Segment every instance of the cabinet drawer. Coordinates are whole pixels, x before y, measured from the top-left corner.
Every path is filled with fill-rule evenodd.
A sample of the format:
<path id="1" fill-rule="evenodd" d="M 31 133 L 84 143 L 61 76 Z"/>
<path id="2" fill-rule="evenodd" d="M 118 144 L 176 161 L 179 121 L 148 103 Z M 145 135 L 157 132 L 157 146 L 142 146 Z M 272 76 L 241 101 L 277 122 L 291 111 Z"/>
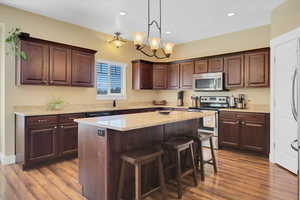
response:
<path id="1" fill-rule="evenodd" d="M 219 117 L 222 119 L 235 119 L 236 117 L 236 113 L 234 112 L 230 112 L 222 111 L 221 113 L 220 111 Z"/>
<path id="2" fill-rule="evenodd" d="M 238 113 L 237 112 L 236 117 L 239 119 L 243 121 L 249 121 L 258 122 L 265 123 L 265 114 L 251 113 Z"/>
<path id="3" fill-rule="evenodd" d="M 29 126 L 33 126 L 46 125 L 53 125 L 57 123 L 57 116 L 38 116 L 36 117 L 28 117 L 27 121 Z"/>
<path id="4" fill-rule="evenodd" d="M 85 114 L 83 113 L 78 113 L 76 114 L 70 114 L 60 115 L 59 117 L 59 121 L 60 125 L 62 123 L 75 123 L 74 120 L 74 119 L 85 118 Z"/>

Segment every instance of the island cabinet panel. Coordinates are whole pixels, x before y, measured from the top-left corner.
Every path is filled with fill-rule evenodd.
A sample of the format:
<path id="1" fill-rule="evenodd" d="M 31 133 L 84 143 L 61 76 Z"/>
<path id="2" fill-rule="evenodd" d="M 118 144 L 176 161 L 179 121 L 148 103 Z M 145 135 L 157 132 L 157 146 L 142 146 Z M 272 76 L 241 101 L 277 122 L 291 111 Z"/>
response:
<path id="1" fill-rule="evenodd" d="M 153 67 L 153 89 L 166 89 L 167 87 L 167 75 L 168 65 L 164 64 L 154 64 Z"/>
<path id="2" fill-rule="evenodd" d="M 185 89 L 191 89 L 192 87 L 192 77 L 194 73 L 194 62 L 192 61 L 188 61 L 190 62 L 186 62 L 180 63 L 180 88 Z"/>
<path id="3" fill-rule="evenodd" d="M 134 90 L 149 89 L 153 89 L 153 63 L 141 60 L 137 60 L 132 62 L 132 82 L 133 80 L 132 86 Z"/>
<path id="4" fill-rule="evenodd" d="M 71 49 L 55 46 L 50 46 L 50 60 L 49 77 L 49 81 L 51 85 L 64 85 L 66 86 L 71 85 Z"/>
<path id="5" fill-rule="evenodd" d="M 94 54 L 92 54 L 80 51 L 72 50 L 72 85 L 75 86 L 93 87 L 94 85 L 94 77 L 95 63 L 95 59 Z"/>
<path id="6" fill-rule="evenodd" d="M 21 85 L 21 84 L 44 85 L 73 86 L 88 87 L 93 87 L 94 83 L 94 76 L 95 60 L 94 55 L 97 51 L 54 42 L 30 37 L 22 35 L 20 39 L 21 50 L 26 53 L 27 59 L 22 59 L 17 56 L 16 69 L 16 84 Z"/>
<path id="7" fill-rule="evenodd" d="M 213 57 L 209 59 L 208 64 L 208 72 L 223 72 L 224 70 L 224 64 L 223 57 Z"/>
<path id="8" fill-rule="evenodd" d="M 233 147 L 243 150 L 247 150 L 257 152 L 266 155 L 270 154 L 269 153 L 270 130 L 269 119 L 269 114 L 261 113 L 246 113 L 236 112 L 220 111 L 219 130 L 219 143 L 220 147 L 226 147 L 224 146 Z"/>
<path id="9" fill-rule="evenodd" d="M 175 63 L 168 65 L 167 76 L 167 88 L 170 89 L 177 89 L 181 86 L 179 85 L 180 83 L 180 65 Z"/>
<path id="10" fill-rule="evenodd" d="M 17 73 L 17 84 L 29 84 L 46 85 L 48 84 L 48 80 L 49 58 L 49 49 L 47 45 L 28 41 L 21 41 L 21 50 L 25 52 L 27 56 L 27 59 L 20 59 L 18 60 Z"/>
<path id="11" fill-rule="evenodd" d="M 240 54 L 236 55 L 224 57 L 225 78 L 225 87 L 228 88 L 240 88 L 244 87 L 244 58 L 243 54 Z"/>
<path id="12" fill-rule="evenodd" d="M 194 72 L 195 74 L 206 73 L 208 72 L 208 59 L 202 59 L 200 60 L 196 60 L 195 63 L 195 72 Z"/>
<path id="13" fill-rule="evenodd" d="M 270 59 L 269 50 L 265 50 L 263 51 L 259 51 L 245 54 L 245 81 L 246 87 L 265 87 L 269 86 L 269 79 Z"/>

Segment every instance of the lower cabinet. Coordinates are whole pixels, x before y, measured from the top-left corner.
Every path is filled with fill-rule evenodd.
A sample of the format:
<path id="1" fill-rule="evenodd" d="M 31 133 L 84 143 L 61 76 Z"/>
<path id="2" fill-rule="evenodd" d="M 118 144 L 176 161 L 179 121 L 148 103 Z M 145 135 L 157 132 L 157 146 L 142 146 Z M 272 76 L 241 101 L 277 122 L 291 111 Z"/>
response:
<path id="1" fill-rule="evenodd" d="M 60 125 L 59 131 L 59 136 L 60 150 L 59 148 L 60 155 L 64 155 L 77 154 L 78 146 L 78 125 L 76 124 L 62 124 L 64 125 Z"/>
<path id="2" fill-rule="evenodd" d="M 256 152 L 261 153 L 267 155 L 269 154 L 270 128 L 269 114 L 259 113 L 248 113 L 220 111 L 219 130 L 219 147 L 232 147 L 243 150 L 247 150 Z"/>

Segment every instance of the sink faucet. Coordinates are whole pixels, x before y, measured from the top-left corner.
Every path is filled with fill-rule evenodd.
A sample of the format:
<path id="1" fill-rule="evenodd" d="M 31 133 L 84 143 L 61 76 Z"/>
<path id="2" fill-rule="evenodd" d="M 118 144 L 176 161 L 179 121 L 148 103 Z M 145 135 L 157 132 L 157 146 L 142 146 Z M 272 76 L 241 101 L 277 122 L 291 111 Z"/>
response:
<path id="1" fill-rule="evenodd" d="M 113 100 L 113 107 L 116 107 L 116 100 Z"/>

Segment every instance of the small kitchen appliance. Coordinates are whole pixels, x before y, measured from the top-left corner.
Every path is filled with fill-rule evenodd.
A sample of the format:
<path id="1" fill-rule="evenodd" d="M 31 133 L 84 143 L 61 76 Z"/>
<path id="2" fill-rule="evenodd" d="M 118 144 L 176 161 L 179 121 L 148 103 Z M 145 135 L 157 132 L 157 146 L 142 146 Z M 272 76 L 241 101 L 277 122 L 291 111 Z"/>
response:
<path id="1" fill-rule="evenodd" d="M 179 91 L 177 95 L 177 106 L 183 106 L 184 105 L 183 101 L 184 97 L 184 91 Z"/>

